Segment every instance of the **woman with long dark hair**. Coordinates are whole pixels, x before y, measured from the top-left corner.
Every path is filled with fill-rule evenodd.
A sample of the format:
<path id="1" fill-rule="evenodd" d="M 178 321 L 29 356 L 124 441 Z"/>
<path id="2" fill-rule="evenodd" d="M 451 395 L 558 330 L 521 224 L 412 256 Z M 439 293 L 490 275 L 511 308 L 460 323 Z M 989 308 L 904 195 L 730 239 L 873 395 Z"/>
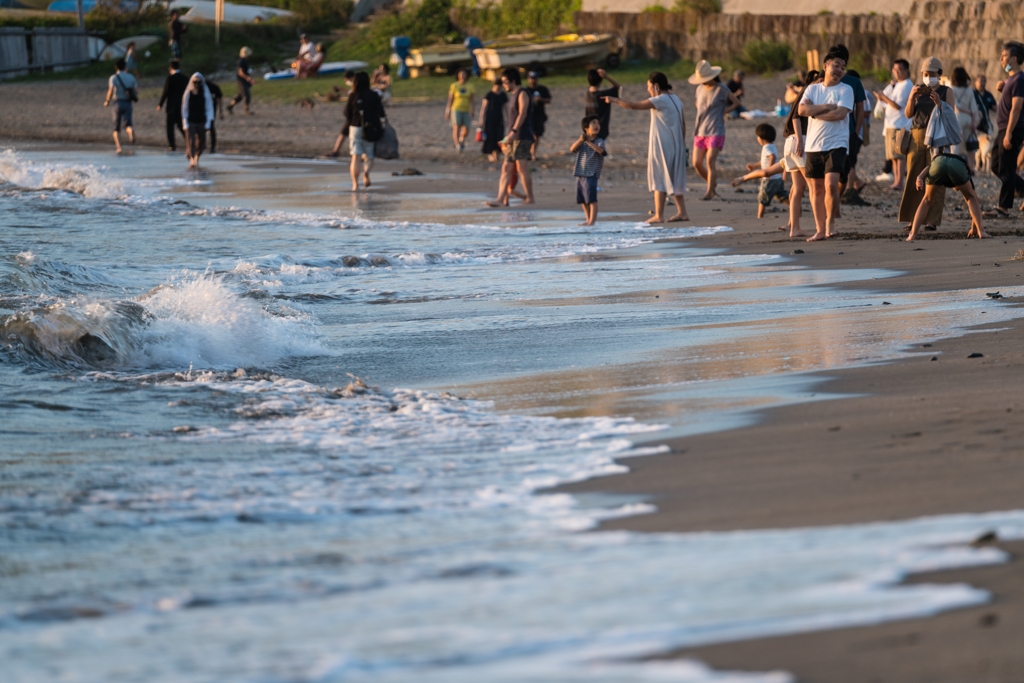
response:
<path id="1" fill-rule="evenodd" d="M 505 133 L 504 111 L 509 99 L 499 78 L 493 82 L 491 90 L 484 95 L 481 108 L 479 125 L 483 134 L 482 147 L 482 153 L 487 155 L 491 162 L 497 162 L 497 155 L 500 150 L 500 143 Z"/>
<path id="2" fill-rule="evenodd" d="M 349 95 L 345 110 L 345 121 L 333 154 L 336 155 L 344 139 L 348 138 L 351 157 L 350 168 L 353 192 L 359 191 L 360 161 L 362 162 L 362 174 L 365 188 L 371 187 L 370 172 L 373 166 L 375 142 L 364 139 L 364 128 L 366 123 L 376 124 L 385 115 L 380 97 L 370 86 L 370 78 L 366 72 L 358 72 L 355 76 L 352 91 Z"/>
<path id="3" fill-rule="evenodd" d="M 680 99 L 671 92 L 672 87 L 664 73 L 652 71 L 646 84 L 650 98 L 637 102 L 628 102 L 616 97 L 606 97 L 605 101 L 631 110 L 651 110 L 648 158 L 648 188 L 654 195 L 654 214 L 646 223 L 689 221 L 685 205 L 687 158 L 688 152 L 685 141 L 685 121 L 683 115 L 683 105 Z M 663 214 L 666 200 L 670 194 L 677 208 L 677 213 L 666 221 Z"/>

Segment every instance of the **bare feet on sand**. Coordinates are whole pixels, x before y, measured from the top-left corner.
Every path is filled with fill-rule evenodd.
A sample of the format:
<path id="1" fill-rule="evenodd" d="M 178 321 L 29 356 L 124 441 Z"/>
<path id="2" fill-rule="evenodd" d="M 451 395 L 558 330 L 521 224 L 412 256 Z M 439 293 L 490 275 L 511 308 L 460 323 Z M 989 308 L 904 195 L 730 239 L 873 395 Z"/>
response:
<path id="1" fill-rule="evenodd" d="M 364 186 L 368 189 L 371 185 L 370 177 L 368 172 L 364 172 Z"/>
<path id="2" fill-rule="evenodd" d="M 655 215 L 648 219 L 643 222 L 651 225 L 664 222 L 664 220 L 661 216 Z"/>
<path id="3" fill-rule="evenodd" d="M 817 232 L 805 241 L 810 242 L 826 240 L 828 236 L 824 233 Z"/>
<path id="4" fill-rule="evenodd" d="M 666 222 L 682 222 L 690 220 L 688 216 L 680 213 L 676 213 L 675 215 L 669 218 Z"/>
<path id="5" fill-rule="evenodd" d="M 791 231 L 789 235 L 789 239 L 797 239 L 806 238 L 809 236 L 802 231 Z"/>

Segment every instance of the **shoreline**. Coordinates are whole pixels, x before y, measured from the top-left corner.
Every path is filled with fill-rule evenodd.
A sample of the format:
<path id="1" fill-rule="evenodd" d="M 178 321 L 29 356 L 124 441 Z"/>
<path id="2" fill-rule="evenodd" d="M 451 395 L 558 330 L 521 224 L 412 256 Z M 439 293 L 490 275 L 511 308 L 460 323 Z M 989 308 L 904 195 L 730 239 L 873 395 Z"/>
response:
<path id="1" fill-rule="evenodd" d="M 1024 402 L 1014 398 L 1013 379 L 1024 375 L 1024 354 L 1012 348 L 1024 329 L 1024 319 L 997 324 L 1009 330 L 975 332 L 937 342 L 927 350 L 940 360 L 918 356 L 880 364 L 818 372 L 827 379 L 820 390 L 854 396 L 752 412 L 763 419 L 751 426 L 671 440 L 672 454 L 627 459 L 628 473 L 558 487 L 557 491 L 623 493 L 648 496 L 659 508 L 655 514 L 610 520 L 600 528 L 642 531 L 680 531 L 807 526 L 899 519 L 942 512 L 985 511 L 1020 507 L 1021 474 L 1015 456 L 1024 428 L 1007 425 L 1008 416 L 1024 410 Z M 1024 241 L 1013 220 L 985 226 L 997 239 L 965 241 L 967 221 L 947 203 L 947 222 L 940 233 L 911 244 L 902 243 L 900 233 L 885 221 L 886 206 L 845 208 L 840 238 L 812 245 L 790 241 L 772 227 L 785 219 L 782 213 L 769 214 L 763 222 L 754 217 L 756 192 L 734 193 L 722 187 L 722 202 L 698 202 L 691 174 L 690 225 L 730 224 L 734 232 L 686 240 L 692 246 L 742 253 L 776 253 L 812 270 L 873 267 L 901 273 L 881 281 L 848 282 L 837 286 L 895 293 L 1024 287 L 1024 261 L 1011 260 Z M 808 639 L 835 638 L 837 652 L 859 642 L 870 629 L 899 628 L 900 621 L 875 626 L 744 641 L 674 652 L 669 656 L 697 657 L 720 669 L 787 669 L 803 680 L 838 680 L 812 677 L 810 656 L 820 652 Z M 612 171 L 600 208 L 642 217 L 651 202 L 640 180 Z M 568 206 L 563 191 L 570 181 L 561 170 L 542 172 L 537 209 Z M 426 177 L 397 178 L 378 192 L 428 192 L 438 173 L 466 171 L 430 161 Z M 999 611 L 1004 623 L 1017 623 L 1024 612 L 1024 596 L 1010 597 Z M 917 631 L 928 634 L 948 623 L 943 617 L 976 609 L 968 608 L 913 622 Z M 882 662 L 894 680 L 912 680 L 914 662 Z M 967 582 L 985 587 L 985 574 L 995 567 L 958 570 Z M 488 187 L 494 180 L 478 177 L 458 188 L 463 193 Z M 773 652 L 783 663 L 761 666 L 755 657 L 762 650 Z M 915 659 L 942 651 L 926 637 L 914 641 L 931 648 L 926 655 L 914 649 Z M 985 652 L 990 659 L 1013 657 L 1013 648 L 1003 643 L 999 652 Z M 982 359 L 966 359 L 975 350 L 985 353 Z M 992 305 L 1020 305 L 1019 298 Z M 842 670 L 842 662 L 826 660 L 828 665 Z"/>

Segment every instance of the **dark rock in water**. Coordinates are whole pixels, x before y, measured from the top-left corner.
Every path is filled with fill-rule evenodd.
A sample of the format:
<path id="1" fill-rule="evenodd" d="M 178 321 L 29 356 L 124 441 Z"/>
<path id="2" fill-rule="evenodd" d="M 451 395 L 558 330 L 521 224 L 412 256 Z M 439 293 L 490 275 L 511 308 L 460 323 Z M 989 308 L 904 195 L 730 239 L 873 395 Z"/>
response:
<path id="1" fill-rule="evenodd" d="M 107 344 L 104 340 L 90 333 L 87 333 L 78 339 L 74 346 L 74 353 L 85 362 L 94 365 L 103 365 L 117 361 L 117 355 L 114 349 Z"/>
<path id="2" fill-rule="evenodd" d="M 931 359 L 931 361 L 936 361 L 939 359 L 935 356 L 934 355 Z"/>
<path id="3" fill-rule="evenodd" d="M 893 305 L 890 302 L 884 301 L 883 300 L 882 305 Z"/>
<path id="4" fill-rule="evenodd" d="M 990 298 L 991 299 L 1000 299 L 1005 298 L 1001 294 L 1001 293 L 997 291 L 998 292 L 992 292 L 986 293 L 986 297 Z"/>
<path id="5" fill-rule="evenodd" d="M 987 531 L 980 535 L 975 540 L 971 542 L 971 547 L 980 547 L 995 544 L 999 539 L 996 531 Z"/>
<path id="6" fill-rule="evenodd" d="M 804 250 L 800 249 L 796 249 L 791 252 L 792 255 L 801 254 L 805 253 Z"/>
<path id="7" fill-rule="evenodd" d="M 400 172 L 392 172 L 391 176 L 420 176 L 425 175 L 417 169 L 413 168 L 407 168 Z"/>
<path id="8" fill-rule="evenodd" d="M 932 347 L 932 344 L 928 343 L 926 343 L 921 346 L 924 348 L 928 348 Z"/>
<path id="9" fill-rule="evenodd" d="M 968 355 L 967 358 L 971 359 L 972 358 L 982 358 L 984 354 L 975 352 Z"/>

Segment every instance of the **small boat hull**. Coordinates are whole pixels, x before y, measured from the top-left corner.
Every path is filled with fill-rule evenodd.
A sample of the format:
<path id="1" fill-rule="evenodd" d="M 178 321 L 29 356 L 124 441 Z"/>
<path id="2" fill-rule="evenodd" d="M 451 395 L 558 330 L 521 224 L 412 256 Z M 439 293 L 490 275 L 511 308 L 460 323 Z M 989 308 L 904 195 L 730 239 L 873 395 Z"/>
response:
<path id="1" fill-rule="evenodd" d="M 326 62 L 322 64 L 318 71 L 318 75 L 328 75 L 342 73 L 349 70 L 365 69 L 368 65 L 366 62 L 358 61 L 346 61 L 342 62 Z M 295 78 L 296 74 L 295 70 L 290 68 L 273 73 L 264 74 L 264 80 L 272 81 L 279 80 L 285 80 Z"/>
<path id="2" fill-rule="evenodd" d="M 487 47 L 475 50 L 474 53 L 481 68 L 492 71 L 512 67 L 529 67 L 533 65 L 542 65 L 577 62 L 599 62 L 611 55 L 618 55 L 622 48 L 620 39 L 610 34 L 580 36 L 573 40 L 554 40 L 547 42 L 495 48 Z"/>

